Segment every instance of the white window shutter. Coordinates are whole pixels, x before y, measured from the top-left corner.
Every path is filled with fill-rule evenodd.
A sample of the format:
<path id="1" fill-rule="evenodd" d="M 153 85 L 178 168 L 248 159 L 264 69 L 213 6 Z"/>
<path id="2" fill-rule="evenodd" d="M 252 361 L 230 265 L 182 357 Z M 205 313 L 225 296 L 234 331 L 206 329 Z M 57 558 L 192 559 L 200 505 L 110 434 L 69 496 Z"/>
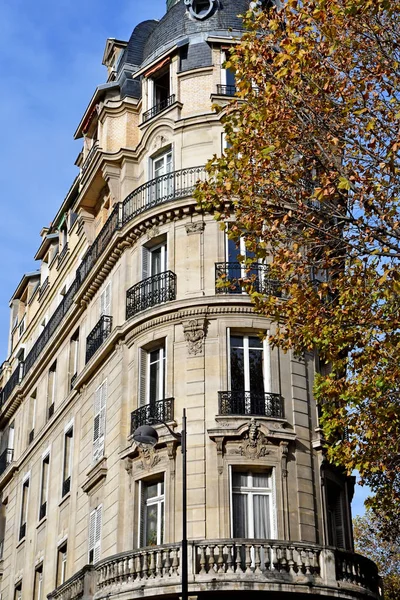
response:
<path id="1" fill-rule="evenodd" d="M 94 420 L 93 443 L 93 458 L 94 462 L 100 459 L 104 454 L 105 433 L 106 421 L 107 386 L 107 379 L 95 390 L 94 409 Z"/>
<path id="2" fill-rule="evenodd" d="M 100 560 L 101 550 L 101 537 L 102 515 L 102 506 L 99 506 L 96 511 L 96 517 L 95 534 L 94 557 L 94 564 Z"/>
<path id="3" fill-rule="evenodd" d="M 149 249 L 144 246 L 142 246 L 142 280 L 148 278 L 150 275 L 150 253 Z"/>
<path id="4" fill-rule="evenodd" d="M 140 347 L 139 356 L 139 367 L 140 371 L 139 376 L 139 402 L 140 406 L 144 406 L 147 402 L 147 396 L 148 386 L 147 382 L 148 364 L 148 353 Z"/>
<path id="5" fill-rule="evenodd" d="M 101 537 L 102 515 L 102 504 L 90 513 L 89 526 L 89 563 L 95 563 L 100 560 L 101 548 Z"/>
<path id="6" fill-rule="evenodd" d="M 110 316 L 111 306 L 111 286 L 110 282 L 109 282 L 103 291 L 100 296 L 100 316 L 101 316 L 105 315 Z"/>

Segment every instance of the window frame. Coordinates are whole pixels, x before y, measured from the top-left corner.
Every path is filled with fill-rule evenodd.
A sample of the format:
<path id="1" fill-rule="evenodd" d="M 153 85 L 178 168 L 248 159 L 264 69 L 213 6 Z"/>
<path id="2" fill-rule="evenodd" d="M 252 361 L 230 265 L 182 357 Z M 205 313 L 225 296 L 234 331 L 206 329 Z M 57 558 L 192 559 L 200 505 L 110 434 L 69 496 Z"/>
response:
<path id="1" fill-rule="evenodd" d="M 19 528 L 19 535 L 18 537 L 20 541 L 26 537 L 26 529 L 28 518 L 29 501 L 30 489 L 30 475 L 31 475 L 30 471 L 23 476 L 22 484 L 21 507 L 20 511 Z M 21 536 L 21 530 L 25 524 L 25 532 L 23 536 Z"/>
<path id="2" fill-rule="evenodd" d="M 252 332 L 247 331 L 247 332 L 232 330 L 229 326 L 226 331 L 227 335 L 227 359 L 228 389 L 232 391 L 232 378 L 231 355 L 232 348 L 231 343 L 231 337 L 243 337 L 244 373 L 244 392 L 250 392 L 250 367 L 249 352 L 250 348 L 249 343 L 249 338 L 253 337 L 257 337 L 259 332 L 254 331 Z M 271 349 L 268 338 L 269 334 L 269 330 L 265 330 L 265 336 L 262 342 L 262 366 L 263 376 L 264 394 L 272 393 L 272 376 L 271 353 Z M 248 382 L 248 389 L 246 389 L 246 382 Z"/>
<path id="3" fill-rule="evenodd" d="M 74 427 L 74 421 L 70 421 L 64 428 L 63 445 L 63 457 L 61 479 L 61 498 L 66 497 L 70 492 L 72 479 L 73 461 Z M 64 494 L 64 484 L 70 478 L 69 490 Z M 66 450 L 67 446 L 66 442 L 67 438 L 71 438 L 68 456 Z"/>
<path id="4" fill-rule="evenodd" d="M 33 599 L 36 600 L 42 600 L 43 588 L 43 562 L 40 563 L 40 564 L 35 567 L 34 576 L 34 582 Z M 37 578 L 38 574 L 39 576 L 38 580 Z"/>
<path id="5" fill-rule="evenodd" d="M 47 408 L 46 420 L 48 420 L 51 415 L 49 416 L 52 405 L 54 413 L 54 408 L 56 396 L 56 389 L 57 367 L 57 360 L 55 360 L 51 366 L 48 371 L 47 391 L 47 395 L 46 410 Z"/>
<path id="6" fill-rule="evenodd" d="M 139 480 L 138 485 L 139 510 L 138 511 L 138 547 L 155 546 L 163 544 L 165 540 L 165 500 L 166 496 L 165 491 L 165 472 L 159 474 L 155 477 L 150 479 Z M 148 524 L 147 526 L 147 509 L 152 506 L 157 506 L 157 530 L 155 543 L 146 544 Z M 157 495 L 149 499 L 145 499 L 145 489 L 153 485 L 157 485 Z"/>
<path id="7" fill-rule="evenodd" d="M 150 348 L 140 347 L 139 350 L 139 406 L 144 406 L 149 405 L 153 402 L 164 400 L 168 397 L 166 390 L 167 384 L 167 339 L 165 338 Z M 155 401 L 151 401 L 151 393 L 152 389 L 151 384 L 151 354 L 157 350 L 160 351 L 161 357 L 152 364 L 158 361 L 160 365 L 159 374 L 158 388 Z"/>
<path id="8" fill-rule="evenodd" d="M 39 507 L 38 520 L 40 521 L 47 516 L 48 508 L 49 491 L 50 471 L 50 447 L 42 454 L 41 465 L 40 484 Z M 46 486 L 44 490 L 43 486 L 44 472 L 44 466 L 45 462 L 48 465 L 47 470 L 46 482 Z M 45 502 L 46 506 L 44 515 L 41 516 L 42 507 Z"/>
<path id="9" fill-rule="evenodd" d="M 56 577 L 56 587 L 62 585 L 67 579 L 66 573 L 67 573 L 68 548 L 68 539 L 65 539 L 58 543 L 57 550 Z"/>
<path id="10" fill-rule="evenodd" d="M 96 389 L 94 395 L 94 405 L 93 428 L 93 450 L 92 459 L 94 463 L 104 456 L 105 447 L 106 425 L 106 417 L 108 393 L 108 387 L 107 378 L 102 381 L 102 382 Z M 98 423 L 97 432 L 97 437 L 96 434 L 96 418 Z"/>
<path id="11" fill-rule="evenodd" d="M 277 539 L 277 514 L 276 491 L 276 468 L 273 466 L 266 466 L 260 469 L 251 465 L 229 465 L 229 484 L 230 506 L 230 531 L 232 539 L 235 539 L 234 530 L 234 495 L 242 494 L 251 498 L 247 508 L 247 521 L 248 535 L 246 539 L 265 539 L 255 537 L 254 526 L 254 496 L 259 495 L 267 496 L 270 498 L 269 505 L 269 515 L 270 539 Z M 270 487 L 266 488 L 251 486 L 243 486 L 244 491 L 235 491 L 233 483 L 234 473 L 239 473 L 246 474 L 248 482 L 252 480 L 254 474 L 266 474 L 266 472 L 270 472 Z"/>

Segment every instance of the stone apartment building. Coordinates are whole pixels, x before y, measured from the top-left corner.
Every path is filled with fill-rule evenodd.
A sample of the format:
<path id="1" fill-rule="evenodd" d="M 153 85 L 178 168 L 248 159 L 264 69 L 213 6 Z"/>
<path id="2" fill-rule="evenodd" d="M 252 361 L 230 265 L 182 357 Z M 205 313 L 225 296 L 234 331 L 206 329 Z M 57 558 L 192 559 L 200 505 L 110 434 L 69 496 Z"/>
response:
<path id="1" fill-rule="evenodd" d="M 220 276 L 241 277 L 236 255 L 246 249 L 234 247 L 211 214 L 202 214 L 192 195 L 196 181 L 204 179 L 207 159 L 225 150 L 221 115 L 212 110 L 212 104 L 226 105 L 235 93 L 235 75 L 223 67 L 230 48 L 242 36 L 240 14 L 248 7 L 248 0 L 168 0 L 166 15 L 159 21 L 144 21 L 135 27 L 129 41 L 107 39 L 103 60 L 109 78 L 96 89 L 74 135 L 84 143 L 76 162 L 79 173 L 48 228 L 43 228 L 36 256 L 40 270 L 24 274 L 11 299 L 9 354 L 1 369 L 0 440 L 0 588 L 2 600 L 150 598 L 161 595 L 176 598 L 181 594 L 182 484 L 180 447 L 170 430 L 180 432 L 184 407 L 187 413 L 187 476 L 188 580 L 190 597 L 206 598 L 246 592 L 276 598 L 319 596 L 346 599 L 382 597 L 375 564 L 353 553 L 350 504 L 355 482 L 324 462 L 316 405 L 311 392 L 317 361 L 312 355 L 297 357 L 274 350 L 260 336 L 272 327 L 267 318 L 257 316 L 239 284 L 221 288 Z M 132 436 L 137 426 L 154 424 L 160 439 L 154 448 L 136 444 Z M 279 293 L 262 263 L 253 266 L 258 287 L 268 293 Z"/>

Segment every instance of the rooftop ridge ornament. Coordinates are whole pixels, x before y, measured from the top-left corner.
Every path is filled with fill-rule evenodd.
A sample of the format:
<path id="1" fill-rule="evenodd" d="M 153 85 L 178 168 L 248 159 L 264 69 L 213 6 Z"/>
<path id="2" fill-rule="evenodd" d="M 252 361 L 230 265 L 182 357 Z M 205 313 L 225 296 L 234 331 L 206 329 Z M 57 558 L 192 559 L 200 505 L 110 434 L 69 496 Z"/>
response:
<path id="1" fill-rule="evenodd" d="M 214 10 L 214 9 L 218 8 L 218 0 L 183 0 L 186 6 L 191 17 L 192 17 L 198 20 L 203 20 L 210 16 Z"/>

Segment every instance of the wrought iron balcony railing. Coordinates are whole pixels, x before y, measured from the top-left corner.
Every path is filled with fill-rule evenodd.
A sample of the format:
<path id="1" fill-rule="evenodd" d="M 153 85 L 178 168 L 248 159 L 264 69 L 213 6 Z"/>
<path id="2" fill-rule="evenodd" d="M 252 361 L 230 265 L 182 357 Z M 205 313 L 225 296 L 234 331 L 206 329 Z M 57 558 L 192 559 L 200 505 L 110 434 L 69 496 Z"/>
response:
<path id="1" fill-rule="evenodd" d="M 219 391 L 219 415 L 238 415 L 263 416 L 277 418 L 283 418 L 283 399 L 279 394 L 248 391 Z"/>
<path id="2" fill-rule="evenodd" d="M 278 281 L 268 277 L 269 271 L 268 265 L 255 263 L 249 266 L 245 266 L 238 262 L 222 262 L 215 264 L 215 274 L 216 286 L 215 290 L 216 294 L 241 294 L 246 293 L 246 287 L 251 286 L 254 291 L 267 295 L 281 297 L 281 289 Z"/>
<path id="3" fill-rule="evenodd" d="M 139 426 L 146 425 L 152 425 L 165 422 L 172 421 L 174 417 L 174 398 L 168 398 L 147 404 L 138 408 L 131 413 L 131 435 Z"/>
<path id="4" fill-rule="evenodd" d="M 82 174 L 86 173 L 85 172 L 88 168 L 91 162 L 91 161 L 99 147 L 97 140 L 89 151 L 82 165 L 81 170 Z"/>
<path id="5" fill-rule="evenodd" d="M 13 460 L 14 450 L 9 448 L 8 448 L 4 450 L 0 456 L 0 476 L 7 469 L 8 465 L 10 465 Z"/>
<path id="6" fill-rule="evenodd" d="M 86 252 L 77 270 L 75 278 L 65 295 L 27 355 L 24 362 L 16 369 L 0 393 L 0 406 L 4 404 L 21 379 L 27 375 L 51 339 L 73 304 L 76 295 L 114 235 L 119 229 L 137 215 L 161 203 L 190 196 L 199 180 L 203 182 L 206 178 L 206 172 L 204 167 L 194 167 L 176 171 L 152 180 L 136 189 L 122 202 L 116 204 L 111 214 L 93 243 Z M 43 293 L 45 281 L 38 293 Z"/>
<path id="7" fill-rule="evenodd" d="M 24 523 L 22 523 L 19 530 L 19 540 L 21 540 L 25 537 L 26 533 L 26 522 Z"/>
<path id="8" fill-rule="evenodd" d="M 164 110 L 172 105 L 175 101 L 175 95 L 173 94 L 167 98 L 153 106 L 152 108 L 147 111 L 143 113 L 143 123 L 149 120 Z"/>
<path id="9" fill-rule="evenodd" d="M 71 378 L 70 381 L 70 389 L 72 390 L 74 386 L 74 384 L 77 378 L 77 373 L 74 373 Z"/>
<path id="10" fill-rule="evenodd" d="M 100 319 L 96 325 L 87 337 L 86 350 L 86 364 L 104 342 L 111 332 L 112 328 L 112 317 L 107 315 L 102 315 Z"/>
<path id="11" fill-rule="evenodd" d="M 39 289 L 39 294 L 38 298 L 40 299 L 48 288 L 49 288 L 49 277 L 46 277 L 46 278 L 41 285 Z"/>
<path id="12" fill-rule="evenodd" d="M 16 386 L 18 385 L 22 378 L 24 370 L 24 363 L 20 362 L 5 385 L 1 393 L 1 405 L 3 405 L 9 397 Z"/>
<path id="13" fill-rule="evenodd" d="M 225 85 L 217 84 L 217 94 L 220 95 L 231 96 L 235 96 L 237 89 L 235 85 Z"/>
<path id="14" fill-rule="evenodd" d="M 146 278 L 133 286 L 127 291 L 126 320 L 138 313 L 148 308 L 176 299 L 176 275 L 171 271 L 166 271 L 159 274 Z"/>
<path id="15" fill-rule="evenodd" d="M 122 222 L 125 224 L 139 214 L 153 207 L 166 202 L 188 196 L 193 192 L 198 181 L 205 181 L 206 177 L 206 172 L 204 166 L 199 166 L 178 170 L 161 176 L 149 181 L 136 189 L 124 199 L 122 213 Z"/>
<path id="16" fill-rule="evenodd" d="M 69 248 L 67 243 L 66 243 L 61 250 L 58 255 L 57 261 L 57 265 L 59 265 L 63 260 L 68 252 L 68 250 Z"/>
<path id="17" fill-rule="evenodd" d="M 54 412 L 54 401 L 48 408 L 48 419 L 49 419 L 53 416 Z"/>

